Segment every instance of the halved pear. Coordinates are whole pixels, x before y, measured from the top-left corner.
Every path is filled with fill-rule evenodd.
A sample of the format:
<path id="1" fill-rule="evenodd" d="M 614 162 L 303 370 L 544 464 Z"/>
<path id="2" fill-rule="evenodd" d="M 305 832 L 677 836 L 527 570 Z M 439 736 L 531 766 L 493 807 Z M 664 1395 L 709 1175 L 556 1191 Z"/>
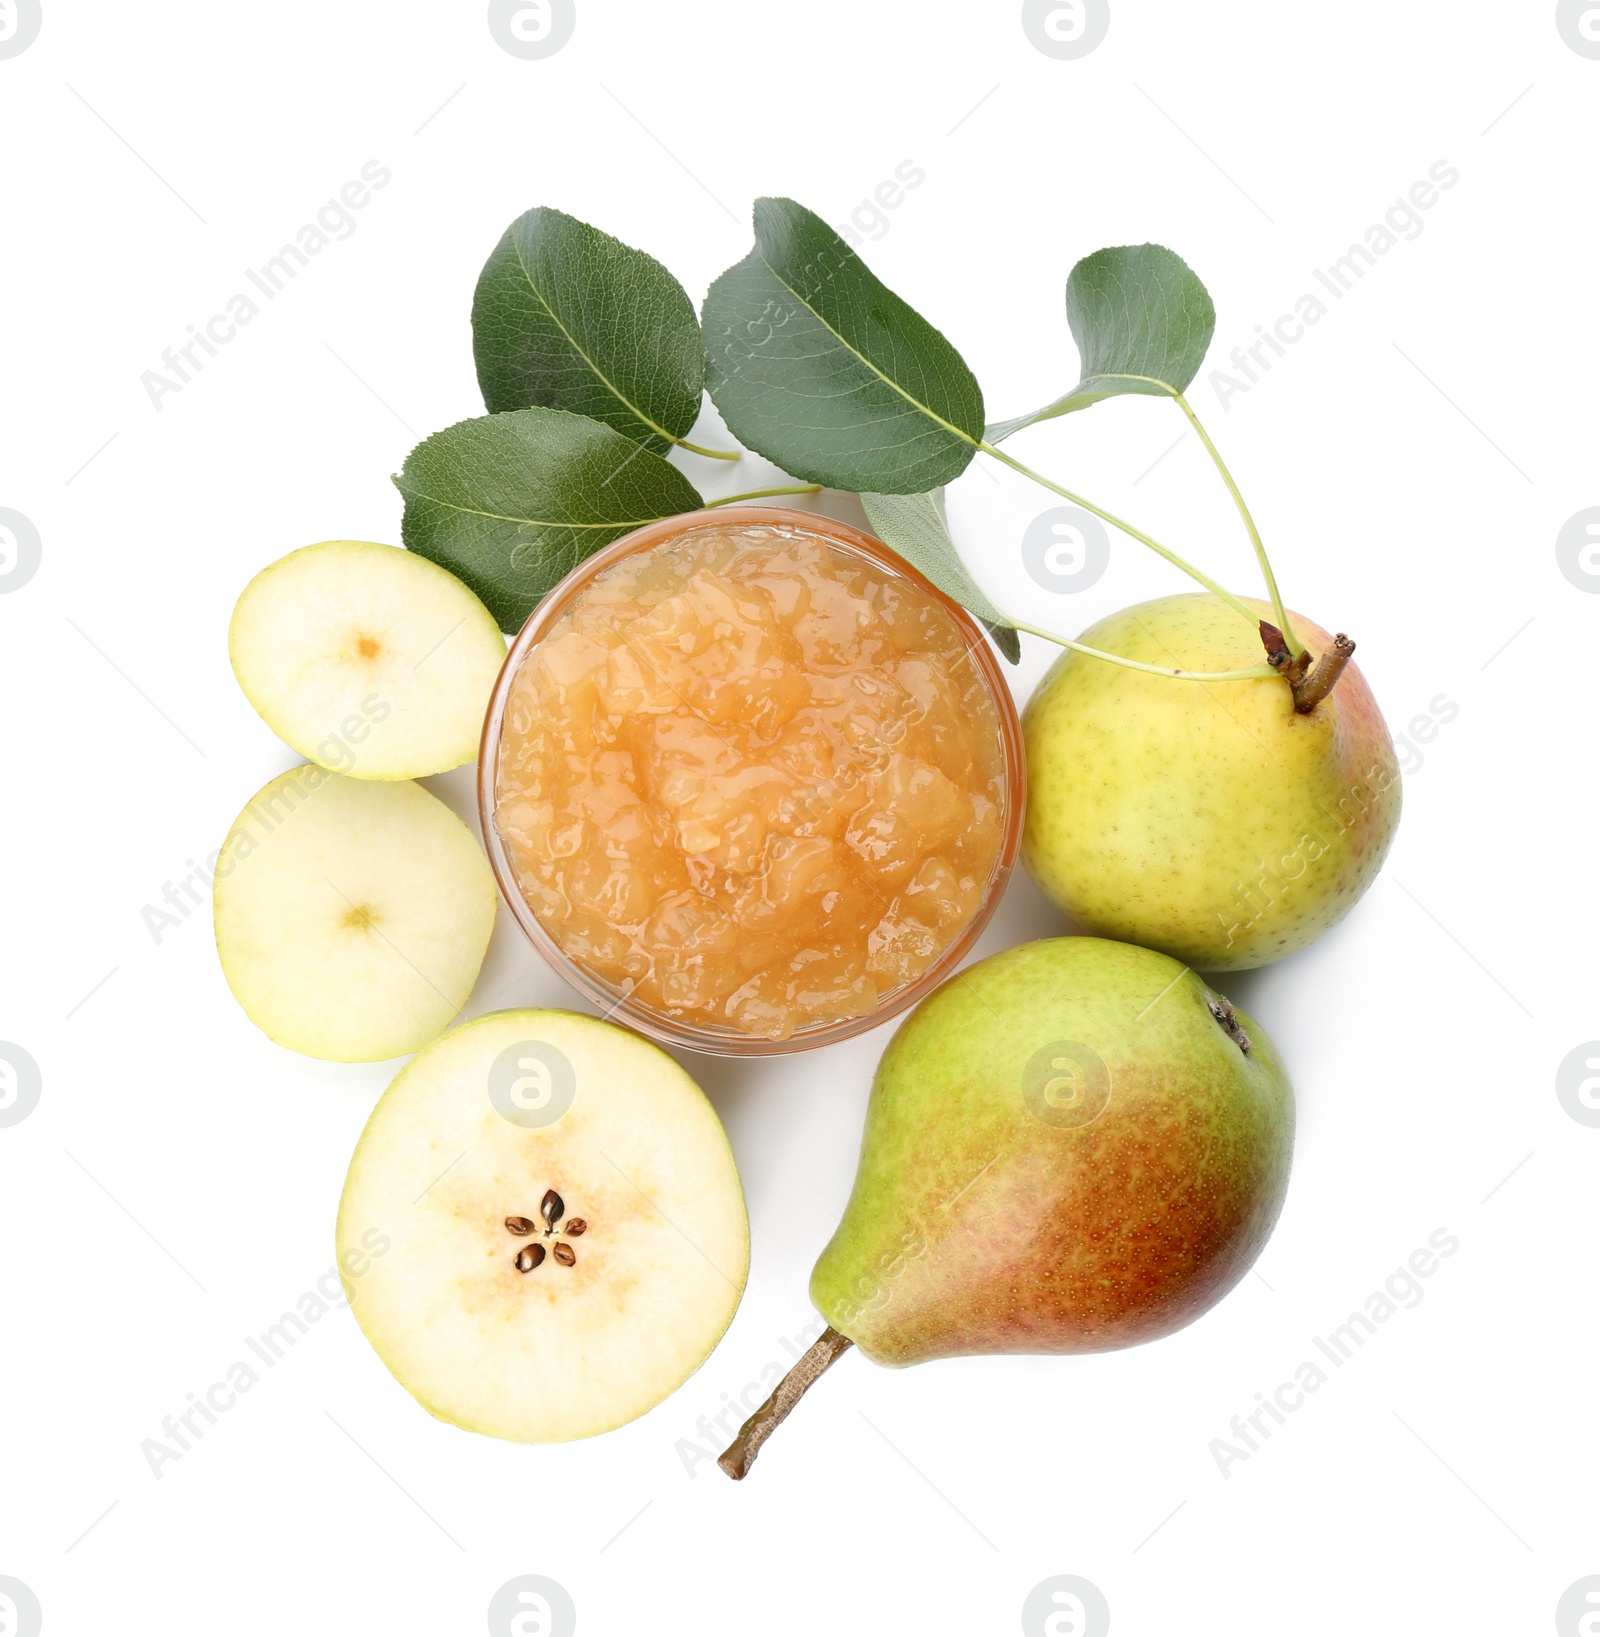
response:
<path id="1" fill-rule="evenodd" d="M 478 1018 L 436 1041 L 401 1072 L 378 1103 L 355 1150 L 336 1225 L 339 1266 L 359 1324 L 388 1370 L 433 1416 L 469 1430 L 522 1443 L 563 1441 L 599 1434 L 641 1416 L 676 1390 L 711 1353 L 739 1305 L 749 1265 L 748 1227 L 741 1186 L 723 1127 L 700 1088 L 667 1053 L 617 1025 L 564 1011 L 516 1010 Z"/>
<path id="2" fill-rule="evenodd" d="M 449 572 L 407 550 L 377 543 L 339 540 L 307 546 L 270 565 L 249 583 L 235 607 L 228 639 L 233 670 L 248 700 L 276 733 L 308 759 L 333 771 L 364 779 L 393 780 L 423 777 L 462 765 L 476 757 L 486 706 L 507 650 L 496 622 L 475 594 Z"/>
<path id="3" fill-rule="evenodd" d="M 239 815 L 221 851 L 215 873 L 214 914 L 218 951 L 229 986 L 248 1016 L 275 1042 L 314 1057 L 342 1061 L 378 1061 L 415 1051 L 440 1034 L 468 1000 L 485 956 L 496 910 L 496 888 L 479 842 L 450 809 L 414 782 L 366 783 L 303 764 L 268 782 Z"/>

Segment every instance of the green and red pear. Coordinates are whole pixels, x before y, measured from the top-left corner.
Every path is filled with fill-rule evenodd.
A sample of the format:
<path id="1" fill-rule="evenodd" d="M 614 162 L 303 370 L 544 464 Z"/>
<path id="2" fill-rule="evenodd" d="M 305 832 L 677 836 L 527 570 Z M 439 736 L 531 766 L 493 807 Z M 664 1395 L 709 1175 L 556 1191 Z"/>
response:
<path id="1" fill-rule="evenodd" d="M 1286 1194 L 1293 1138 L 1293 1099 L 1287 1073 L 1265 1032 L 1182 964 L 1157 952 L 1105 940 L 1070 938 L 1038 942 L 991 957 L 951 979 L 917 1008 L 894 1036 L 873 1081 L 856 1183 L 840 1225 L 815 1266 L 810 1295 L 830 1328 L 722 1459 L 723 1470 L 742 1478 L 757 1450 L 809 1383 L 852 1343 L 875 1362 L 895 1366 L 970 1354 L 1099 1352 L 1156 1340 L 1201 1317 L 1244 1276 L 1268 1239 Z"/>

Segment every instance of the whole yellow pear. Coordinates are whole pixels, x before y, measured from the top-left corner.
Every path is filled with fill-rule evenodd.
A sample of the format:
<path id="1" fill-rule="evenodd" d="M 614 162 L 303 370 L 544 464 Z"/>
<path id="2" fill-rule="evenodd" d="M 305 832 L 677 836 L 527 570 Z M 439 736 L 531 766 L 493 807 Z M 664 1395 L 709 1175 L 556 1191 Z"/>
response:
<path id="1" fill-rule="evenodd" d="M 1290 685 L 1278 675 L 1223 682 L 1199 682 L 1141 672 L 1068 650 L 1040 683 L 1022 717 L 1030 783 L 1022 859 L 1042 892 L 1088 933 L 1158 949 L 1204 971 L 1238 970 L 1269 964 L 1303 947 L 1341 920 L 1376 877 L 1397 828 L 1401 805 L 1400 777 L 1390 734 L 1368 685 L 1354 664 L 1347 666 L 1332 693 L 1307 714 L 1298 713 Z M 1219 597 L 1199 593 L 1159 599 L 1115 613 L 1083 634 L 1084 644 L 1142 662 L 1200 673 L 1260 666 L 1265 656 L 1259 631 Z M 1328 632 L 1293 613 L 1294 631 L 1315 657 L 1332 645 Z M 1270 607 L 1252 603 L 1270 621 Z"/>

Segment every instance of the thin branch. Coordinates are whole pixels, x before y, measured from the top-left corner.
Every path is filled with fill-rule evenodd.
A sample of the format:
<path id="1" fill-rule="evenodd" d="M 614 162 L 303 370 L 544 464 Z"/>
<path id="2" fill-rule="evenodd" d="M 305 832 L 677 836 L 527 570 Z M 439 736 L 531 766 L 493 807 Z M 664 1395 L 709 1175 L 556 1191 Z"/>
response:
<path id="1" fill-rule="evenodd" d="M 1278 625 L 1284 635 L 1291 657 L 1303 654 L 1305 650 L 1293 630 L 1280 594 L 1272 567 L 1256 524 L 1240 490 L 1216 447 L 1182 392 L 1175 392 L 1174 399 L 1199 436 L 1233 498 L 1246 527 L 1265 580 Z"/>
<path id="2" fill-rule="evenodd" d="M 737 462 L 743 458 L 742 451 L 730 451 L 705 447 L 701 446 L 682 438 L 672 440 L 681 448 L 701 456 L 731 462 Z"/>
<path id="3" fill-rule="evenodd" d="M 1270 663 L 1226 672 L 1200 673 L 1141 662 L 1088 646 L 1036 627 L 1007 615 L 1006 622 L 1015 628 L 1067 649 L 1126 668 L 1168 678 L 1206 682 L 1233 681 L 1274 677 L 1280 674 Z"/>
<path id="4" fill-rule="evenodd" d="M 1046 488 L 1079 506 L 1135 539 L 1187 574 L 1238 612 L 1253 626 L 1258 625 L 1258 616 L 1237 597 L 1203 572 L 1131 524 L 1036 472 L 985 440 L 978 445 L 981 450 Z"/>
<path id="5" fill-rule="evenodd" d="M 798 485 L 766 488 L 725 497 L 706 502 L 705 510 L 767 497 L 811 494 L 821 492 L 823 486 L 818 484 Z"/>

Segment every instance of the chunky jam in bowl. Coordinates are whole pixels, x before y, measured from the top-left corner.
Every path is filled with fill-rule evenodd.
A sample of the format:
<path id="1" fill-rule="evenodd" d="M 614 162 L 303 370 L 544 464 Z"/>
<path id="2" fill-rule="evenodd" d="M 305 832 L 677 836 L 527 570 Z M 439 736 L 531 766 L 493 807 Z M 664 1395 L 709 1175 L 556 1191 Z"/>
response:
<path id="1" fill-rule="evenodd" d="M 580 588 L 522 660 L 505 694 L 494 789 L 494 825 L 516 884 L 540 926 L 569 961 L 620 997 L 687 1028 L 773 1039 L 872 1015 L 936 964 L 985 907 L 1007 845 L 1012 753 L 973 633 L 929 590 L 831 537 L 793 524 L 736 524 L 709 517 L 617 560 Z"/>

